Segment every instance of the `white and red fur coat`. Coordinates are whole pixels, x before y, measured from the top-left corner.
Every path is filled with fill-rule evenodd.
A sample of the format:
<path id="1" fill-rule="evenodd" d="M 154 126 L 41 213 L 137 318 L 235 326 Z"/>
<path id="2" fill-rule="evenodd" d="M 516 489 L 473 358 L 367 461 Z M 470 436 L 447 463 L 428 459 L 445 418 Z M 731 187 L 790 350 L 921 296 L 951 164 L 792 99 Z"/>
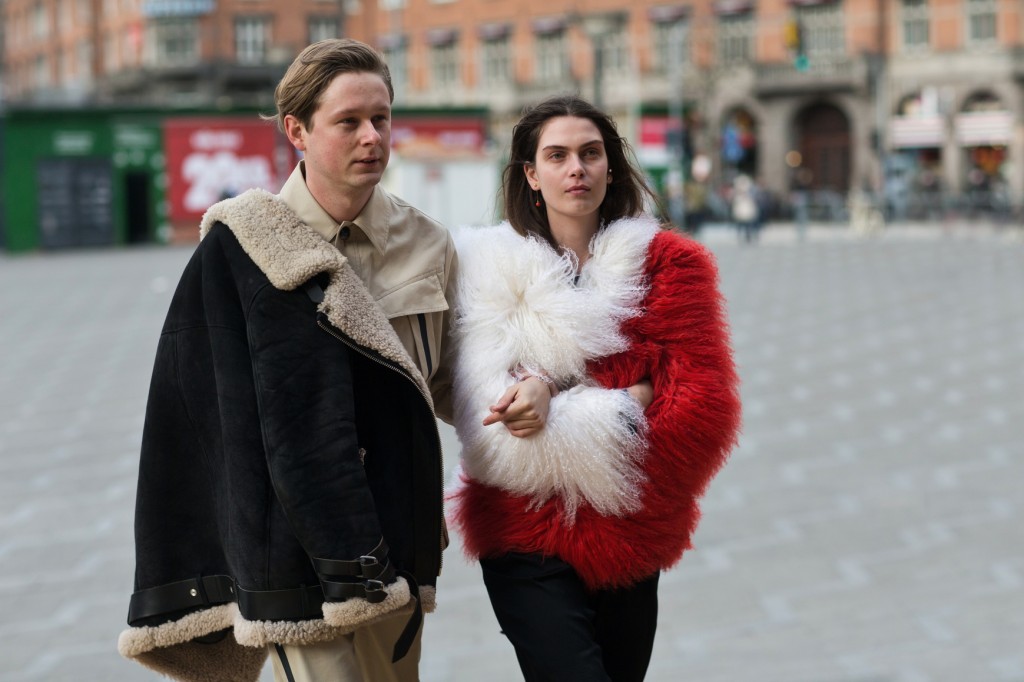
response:
<path id="1" fill-rule="evenodd" d="M 642 217 L 611 222 L 592 239 L 590 256 L 575 282 L 575 263 L 539 239 L 520 236 L 507 224 L 456 232 L 459 262 L 453 331 L 454 422 L 462 445 L 462 473 L 451 495 L 451 520 L 461 531 L 470 557 L 496 557 L 511 551 L 557 556 L 573 566 L 589 589 L 628 586 L 676 563 L 689 545 L 699 517 L 698 499 L 736 441 L 740 411 L 737 382 L 713 256 L 701 245 Z M 545 372 L 565 388 L 552 399 L 547 422 L 538 435 L 514 438 L 502 424 L 481 425 L 491 406 L 514 381 L 509 371 L 517 366 Z M 623 389 L 647 377 L 652 381 L 655 401 L 645 410 Z"/>

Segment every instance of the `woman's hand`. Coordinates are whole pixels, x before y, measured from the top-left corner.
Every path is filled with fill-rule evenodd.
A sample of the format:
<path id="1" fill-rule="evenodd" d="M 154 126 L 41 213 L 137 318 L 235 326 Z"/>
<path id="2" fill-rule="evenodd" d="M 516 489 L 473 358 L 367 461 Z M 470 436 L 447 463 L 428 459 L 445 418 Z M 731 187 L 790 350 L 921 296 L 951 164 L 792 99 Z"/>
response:
<path id="1" fill-rule="evenodd" d="M 646 410 L 653 401 L 654 396 L 652 384 L 649 379 L 644 379 L 639 382 L 631 386 L 626 389 L 629 394 L 640 403 L 642 407 Z"/>
<path id="2" fill-rule="evenodd" d="M 549 410 L 551 391 L 546 383 L 534 376 L 530 376 L 508 388 L 496 404 L 490 406 L 491 413 L 483 420 L 483 425 L 487 426 L 499 422 L 503 423 L 511 435 L 522 438 L 531 436 L 539 432 L 546 422 Z"/>

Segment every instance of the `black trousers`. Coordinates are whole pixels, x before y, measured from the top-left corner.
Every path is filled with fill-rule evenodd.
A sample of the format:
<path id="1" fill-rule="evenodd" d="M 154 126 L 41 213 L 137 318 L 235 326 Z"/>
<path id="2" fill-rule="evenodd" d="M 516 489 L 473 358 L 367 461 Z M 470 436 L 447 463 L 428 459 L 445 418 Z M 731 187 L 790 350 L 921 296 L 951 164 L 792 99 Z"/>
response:
<path id="1" fill-rule="evenodd" d="M 484 581 L 495 613 L 503 632 L 513 645 L 526 682 L 642 682 L 650 661 L 657 621 L 657 587 L 660 573 L 628 588 L 588 592 L 576 572 L 561 559 L 534 554 L 511 553 L 500 558 L 481 560 Z"/>

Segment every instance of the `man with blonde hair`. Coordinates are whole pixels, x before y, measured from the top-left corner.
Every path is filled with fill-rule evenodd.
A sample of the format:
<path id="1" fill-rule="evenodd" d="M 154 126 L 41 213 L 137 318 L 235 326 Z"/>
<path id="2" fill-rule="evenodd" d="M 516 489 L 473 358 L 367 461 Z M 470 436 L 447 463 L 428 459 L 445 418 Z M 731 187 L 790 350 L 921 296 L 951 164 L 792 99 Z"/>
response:
<path id="1" fill-rule="evenodd" d="M 294 61 L 276 89 L 277 123 L 303 157 L 278 195 L 255 189 L 211 206 L 201 222 L 201 242 L 183 274 L 160 337 L 143 433 L 136 515 L 136 578 L 120 653 L 162 673 L 181 680 L 257 680 L 269 652 L 277 680 L 386 682 L 418 679 L 422 611 L 431 611 L 446 535 L 443 518 L 441 449 L 435 414 L 447 412 L 448 380 L 440 362 L 456 251 L 445 228 L 378 186 L 389 159 L 393 91 L 387 67 L 372 47 L 339 38 L 310 45 Z"/>

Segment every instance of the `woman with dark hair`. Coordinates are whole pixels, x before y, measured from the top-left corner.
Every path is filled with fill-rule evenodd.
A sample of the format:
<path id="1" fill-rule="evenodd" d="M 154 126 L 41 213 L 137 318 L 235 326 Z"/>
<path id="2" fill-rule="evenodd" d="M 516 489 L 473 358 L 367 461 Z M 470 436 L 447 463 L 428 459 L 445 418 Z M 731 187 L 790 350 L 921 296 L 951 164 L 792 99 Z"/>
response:
<path id="1" fill-rule="evenodd" d="M 660 572 L 675 564 L 689 544 L 699 516 L 697 501 L 734 444 L 740 419 L 737 383 L 713 258 L 703 246 L 661 226 L 643 211 L 648 189 L 612 119 L 577 96 L 553 97 L 526 111 L 514 129 L 510 159 L 502 178 L 506 223 L 490 228 L 464 230 L 457 238 L 460 262 L 453 329 L 455 422 L 464 451 L 458 488 L 452 493 L 452 519 L 462 532 L 467 554 L 480 559 L 486 586 L 502 631 L 510 638 L 526 680 L 643 680 L 650 659 L 657 619 L 657 585 Z"/>

